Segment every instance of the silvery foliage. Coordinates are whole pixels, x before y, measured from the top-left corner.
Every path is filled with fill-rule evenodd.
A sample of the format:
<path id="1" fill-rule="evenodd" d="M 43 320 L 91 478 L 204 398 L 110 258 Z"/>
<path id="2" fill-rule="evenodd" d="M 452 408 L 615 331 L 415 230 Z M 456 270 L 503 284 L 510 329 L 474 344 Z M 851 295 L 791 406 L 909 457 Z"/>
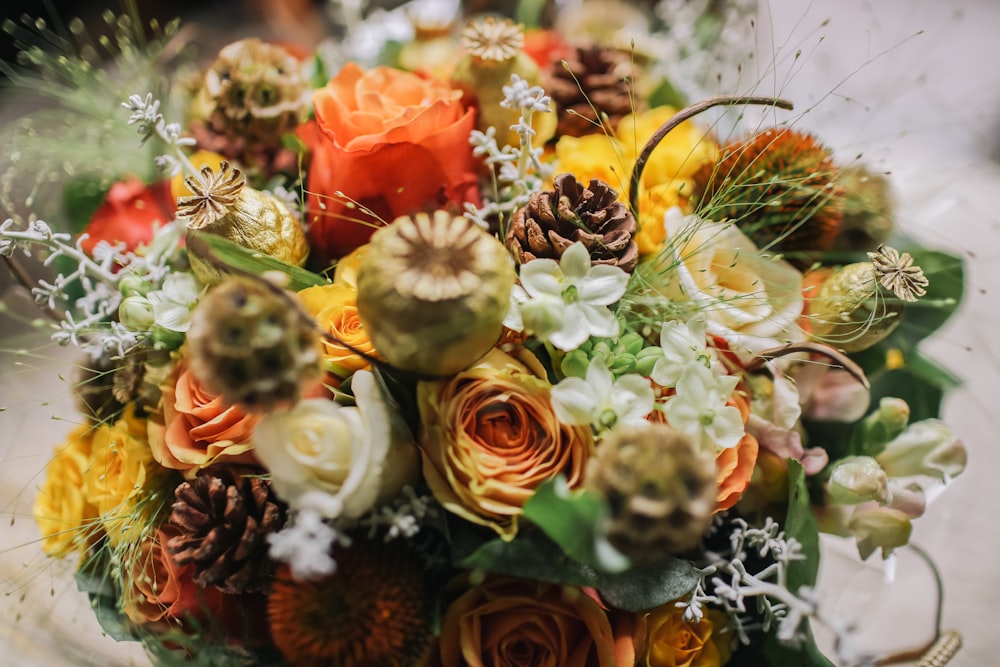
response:
<path id="1" fill-rule="evenodd" d="M 475 156 L 484 158 L 485 163 L 496 170 L 496 180 L 497 190 L 495 199 L 479 207 L 467 202 L 465 206 L 467 216 L 485 228 L 489 228 L 489 219 L 496 217 L 506 219 L 513 212 L 527 204 L 530 193 L 540 188 L 545 179 L 551 175 L 552 166 L 541 163 L 542 149 L 533 146 L 532 141 L 536 133 L 531 124 L 534 112 L 551 112 L 551 99 L 540 86 L 533 86 L 516 74 L 512 74 L 510 84 L 503 86 L 504 98 L 499 105 L 506 109 L 519 109 L 521 113 L 518 122 L 509 127 L 519 135 L 519 147 L 505 145 L 501 148 L 496 141 L 496 127 L 490 127 L 484 132 L 474 129 L 469 137 Z"/>

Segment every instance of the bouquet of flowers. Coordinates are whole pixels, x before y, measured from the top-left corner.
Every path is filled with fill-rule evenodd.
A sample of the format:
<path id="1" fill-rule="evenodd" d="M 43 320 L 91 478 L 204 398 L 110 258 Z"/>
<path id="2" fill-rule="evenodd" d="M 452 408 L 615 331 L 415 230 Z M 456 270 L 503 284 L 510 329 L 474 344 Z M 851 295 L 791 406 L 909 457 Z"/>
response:
<path id="1" fill-rule="evenodd" d="M 820 531 L 855 538 L 861 559 L 903 548 L 930 497 L 966 467 L 965 447 L 937 416 L 951 376 L 920 354 L 918 343 L 947 319 L 962 293 L 961 260 L 920 246 L 894 231 L 889 181 L 858 163 L 840 163 L 818 137 L 784 118 L 791 102 L 748 94 L 685 101 L 694 79 L 671 75 L 656 53 L 704 54 L 745 5 L 712 3 L 684 42 L 674 18 L 698 3 L 599 3 L 591 21 L 585 5 L 566 17 L 555 4 L 521 1 L 514 21 L 470 2 L 461 16 L 408 12 L 412 37 L 368 53 L 361 38 L 379 30 L 357 16 L 339 43 L 313 51 L 247 36 L 185 70 L 182 32 L 172 23 L 147 40 L 137 17 L 113 18 L 117 72 L 96 68 L 92 55 L 60 56 L 26 44 L 23 52 L 74 117 L 81 155 L 106 154 L 34 184 L 61 182 L 65 214 L 61 226 L 37 216 L 56 198 L 19 204 L 5 188 L 0 253 L 52 317 L 53 338 L 81 348 L 80 423 L 57 448 L 37 496 L 34 513 L 47 555 L 76 562 L 76 579 L 109 635 L 139 642 L 161 664 L 600 666 L 830 665 L 812 639 L 810 623 L 828 626 L 841 662 L 868 665 L 873 658 L 850 650 L 850 627 L 828 612 L 815 591 Z M 769 124 L 727 132 L 705 110 L 766 106 Z M 112 109 L 91 123 L 70 102 L 95 91 Z M 34 275 L 25 257 L 42 257 L 49 274 Z M 31 84 L 31 72 L 7 68 L 9 77 Z M 16 163 L 4 183 L 27 177 Z"/>

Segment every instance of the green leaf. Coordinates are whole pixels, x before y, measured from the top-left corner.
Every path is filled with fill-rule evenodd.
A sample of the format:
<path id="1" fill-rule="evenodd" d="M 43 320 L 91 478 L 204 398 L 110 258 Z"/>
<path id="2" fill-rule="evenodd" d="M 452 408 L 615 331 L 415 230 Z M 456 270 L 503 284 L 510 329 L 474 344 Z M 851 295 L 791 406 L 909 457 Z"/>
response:
<path id="1" fill-rule="evenodd" d="M 820 558 L 818 524 L 811 507 L 804 468 L 800 462 L 794 459 L 788 459 L 789 490 L 788 507 L 784 528 L 786 538 L 795 538 L 802 546 L 804 559 L 791 562 L 788 567 L 787 586 L 793 593 L 803 586 L 813 586 L 816 581 Z"/>
<path id="2" fill-rule="evenodd" d="M 520 0 L 517 7 L 515 20 L 523 25 L 528 29 L 537 28 L 541 26 L 542 22 L 542 15 L 546 4 L 545 0 Z"/>
<path id="3" fill-rule="evenodd" d="M 896 397 L 905 400 L 910 408 L 910 422 L 939 417 L 945 388 L 929 381 L 909 368 L 904 368 L 890 370 L 880 373 L 871 379 L 871 404 L 876 407 L 883 397 Z"/>
<path id="4" fill-rule="evenodd" d="M 98 622 L 104 632 L 117 641 L 129 641 L 137 639 L 137 627 L 119 610 L 118 601 L 119 593 L 110 573 L 110 562 L 106 549 L 97 550 L 95 555 L 82 562 L 74 577 L 78 590 L 87 594 L 93 611 Z"/>
<path id="5" fill-rule="evenodd" d="M 559 546 L 539 530 L 524 530 L 512 541 L 506 542 L 498 538 L 483 544 L 471 554 L 459 560 L 458 565 L 463 568 L 478 569 L 491 573 L 575 586 L 596 586 L 598 581 L 596 572 L 570 559 Z"/>
<path id="6" fill-rule="evenodd" d="M 645 611 L 686 596 L 694 589 L 700 578 L 700 570 L 687 561 L 671 557 L 651 564 L 635 566 L 623 573 L 599 575 L 598 589 L 602 597 L 610 606 L 632 612 Z"/>
<path id="7" fill-rule="evenodd" d="M 589 565 L 602 572 L 620 572 L 629 567 L 629 560 L 608 542 L 603 527 L 606 523 L 607 509 L 604 499 L 595 493 L 583 490 L 571 491 L 564 476 L 560 475 L 540 486 L 524 506 L 523 511 L 524 518 L 534 523 L 570 557 L 582 563 Z"/>
<path id="8" fill-rule="evenodd" d="M 187 240 L 189 250 L 203 257 L 208 256 L 233 270 L 237 274 L 253 274 L 257 275 L 270 271 L 279 271 L 289 276 L 288 290 L 297 291 L 314 286 L 324 285 L 329 282 L 322 276 L 245 247 L 220 236 L 203 232 L 188 235 Z"/>

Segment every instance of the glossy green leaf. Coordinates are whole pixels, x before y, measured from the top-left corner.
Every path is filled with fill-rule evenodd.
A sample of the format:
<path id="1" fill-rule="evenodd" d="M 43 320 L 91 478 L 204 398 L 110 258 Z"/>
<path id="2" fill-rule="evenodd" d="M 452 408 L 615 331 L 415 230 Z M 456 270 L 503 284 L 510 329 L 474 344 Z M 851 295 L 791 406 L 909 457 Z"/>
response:
<path id="1" fill-rule="evenodd" d="M 606 521 L 607 509 L 604 499 L 595 493 L 583 490 L 570 490 L 564 476 L 560 476 L 541 485 L 523 507 L 524 518 L 535 524 L 569 556 L 577 561 L 591 566 L 600 572 L 620 572 L 629 567 L 629 560 L 609 543 L 603 530 Z"/>
<path id="2" fill-rule="evenodd" d="M 675 558 L 669 557 L 652 564 L 633 566 L 623 573 L 599 575 L 598 589 L 602 597 L 610 606 L 632 612 L 645 611 L 686 596 L 694 589 L 700 578 L 700 571 L 689 562 Z"/>
<path id="3" fill-rule="evenodd" d="M 816 581 L 820 558 L 818 525 L 811 506 L 804 469 L 801 463 L 794 459 L 788 459 L 789 493 L 787 514 L 784 524 L 785 538 L 795 538 L 801 545 L 805 558 L 789 564 L 787 581 L 789 590 L 796 592 L 800 586 L 813 586 Z"/>
<path id="4" fill-rule="evenodd" d="M 250 249 L 217 235 L 206 233 L 188 234 L 187 244 L 190 250 L 202 256 L 210 256 L 223 265 L 232 269 L 235 274 L 251 274 L 258 275 L 271 271 L 280 271 L 289 277 L 288 290 L 297 291 L 313 286 L 323 285 L 329 283 L 324 277 L 302 268 Z"/>

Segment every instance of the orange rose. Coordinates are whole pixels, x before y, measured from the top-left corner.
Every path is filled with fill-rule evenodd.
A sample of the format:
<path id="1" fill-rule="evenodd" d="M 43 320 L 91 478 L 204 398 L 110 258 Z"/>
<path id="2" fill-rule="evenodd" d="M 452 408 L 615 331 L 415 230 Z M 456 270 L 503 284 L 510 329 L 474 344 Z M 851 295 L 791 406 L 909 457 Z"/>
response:
<path id="1" fill-rule="evenodd" d="M 357 289 L 346 285 L 337 283 L 306 288 L 297 294 L 308 312 L 312 314 L 322 329 L 353 348 L 369 355 L 375 355 L 375 349 L 358 315 L 357 304 Z M 323 339 L 323 358 L 324 368 L 340 378 L 351 376 L 355 371 L 368 368 L 371 363 L 348 347 Z"/>
<path id="2" fill-rule="evenodd" d="M 719 612 L 711 611 L 698 622 L 689 622 L 683 618 L 684 609 L 676 606 L 673 601 L 647 612 L 637 615 L 635 625 L 636 667 L 718 667 L 729 659 L 728 641 L 713 634 L 714 623 L 725 623 L 725 616 Z"/>
<path id="3" fill-rule="evenodd" d="M 186 476 L 193 477 L 198 470 L 216 462 L 241 463 L 254 463 L 250 434 L 263 415 L 247 414 L 237 406 L 228 404 L 219 396 L 205 389 L 188 368 L 186 358 L 178 362 L 162 389 L 163 424 L 149 421 L 149 439 L 154 458 L 164 467 L 182 471 Z"/>
<path id="4" fill-rule="evenodd" d="M 93 215 L 85 230 L 89 237 L 81 243 L 84 250 L 90 255 L 99 241 L 106 241 L 111 244 L 124 242 L 128 251 L 152 241 L 154 230 L 170 221 L 173 217 L 176 206 L 171 193 L 170 181 L 163 181 L 146 186 L 137 177 L 113 184 L 107 194 L 104 201 Z"/>
<path id="5" fill-rule="evenodd" d="M 301 127 L 298 134 L 312 153 L 307 186 L 311 246 L 315 257 L 326 264 L 366 242 L 375 228 L 404 214 L 466 202 L 479 203 L 478 183 L 469 135 L 474 126 L 474 109 L 463 106 L 461 92 L 453 89 L 445 82 L 386 67 L 377 67 L 366 71 L 350 62 L 323 88 L 313 92 L 315 120 Z"/>
<path id="6" fill-rule="evenodd" d="M 201 611 L 215 610 L 219 607 L 223 594 L 216 588 L 201 589 L 193 580 L 194 563 L 179 569 L 162 547 L 170 538 L 179 534 L 179 529 L 170 524 L 165 524 L 154 536 L 145 537 L 139 545 L 137 555 L 131 560 L 132 570 L 124 579 L 130 586 L 125 589 L 122 600 L 124 613 L 135 623 L 144 624 L 196 615 Z"/>
<path id="7" fill-rule="evenodd" d="M 552 584 L 497 576 L 469 589 L 449 606 L 442 620 L 439 648 L 432 656 L 431 663 L 447 667 L 540 667 L 557 665 L 561 667 L 614 667 L 616 663 L 614 639 L 606 613 L 595 601 L 579 590 Z"/>
<path id="8" fill-rule="evenodd" d="M 495 348 L 477 364 L 447 381 L 419 384 L 417 393 L 422 425 L 421 443 L 424 475 L 435 497 L 448 510 L 472 522 L 491 527 L 505 540 L 513 539 L 517 531 L 517 519 L 525 503 L 543 482 L 563 473 L 571 488 L 580 485 L 592 447 L 590 427 L 561 424 L 555 415 L 550 400 L 550 386 L 536 359 L 526 359 L 534 368 Z"/>

